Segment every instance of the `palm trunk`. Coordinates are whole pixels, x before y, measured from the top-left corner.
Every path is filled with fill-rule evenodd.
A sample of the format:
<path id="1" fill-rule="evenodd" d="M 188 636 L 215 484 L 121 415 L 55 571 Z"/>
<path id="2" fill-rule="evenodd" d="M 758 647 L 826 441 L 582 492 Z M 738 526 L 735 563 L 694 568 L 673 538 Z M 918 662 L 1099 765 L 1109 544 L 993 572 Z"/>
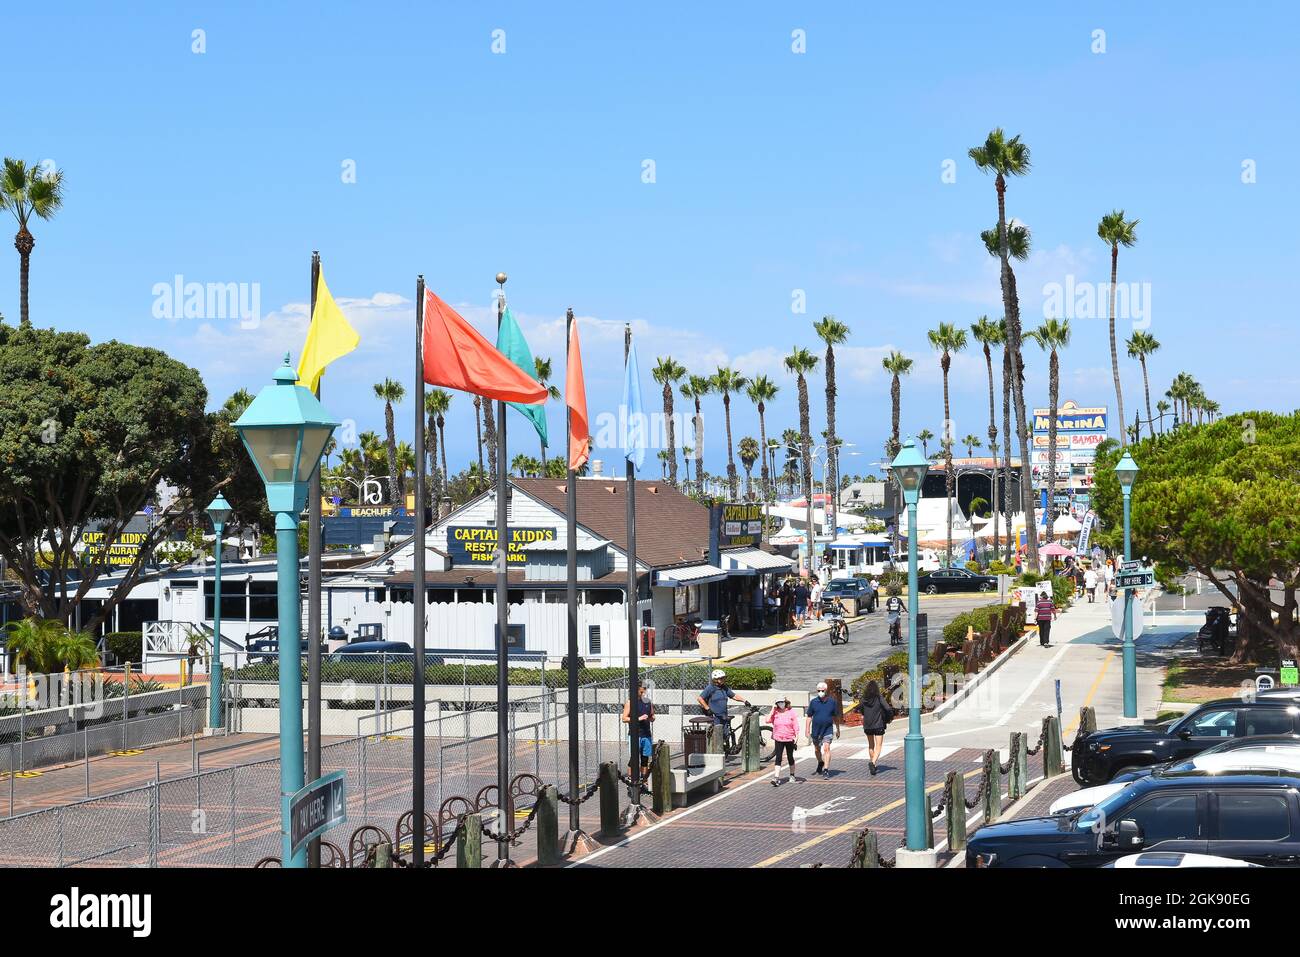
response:
<path id="1" fill-rule="evenodd" d="M 668 480 L 672 486 L 677 487 L 677 468 L 675 439 L 674 406 L 673 390 L 670 382 L 666 381 L 663 388 L 663 403 L 666 422 L 669 455 Z"/>
<path id="2" fill-rule="evenodd" d="M 942 440 L 945 456 L 945 471 L 947 526 L 947 543 L 946 566 L 951 568 L 953 561 L 952 521 L 953 517 L 954 477 L 952 459 L 952 446 L 951 425 L 948 380 L 950 361 L 949 354 L 945 351 L 941 360 L 943 375 L 944 407 L 944 434 Z"/>
<path id="3" fill-rule="evenodd" d="M 483 400 L 481 396 L 475 395 L 473 400 L 478 454 L 478 464 L 480 468 L 480 472 L 485 472 L 483 452 L 484 446 L 482 428 L 482 421 L 480 414 Z"/>
<path id="4" fill-rule="evenodd" d="M 730 403 L 729 394 L 724 394 L 723 398 L 728 460 L 727 465 L 729 494 L 731 499 L 735 500 L 737 493 L 738 480 L 736 468 L 734 462 L 730 413 Z"/>
<path id="5" fill-rule="evenodd" d="M 435 416 L 431 415 L 427 417 L 426 432 L 430 437 L 428 458 L 429 466 L 430 483 L 428 489 L 428 493 L 430 500 L 435 506 L 441 495 L 439 470 L 438 465 L 438 436 Z"/>
<path id="6" fill-rule="evenodd" d="M 899 374 L 893 373 L 891 384 L 891 405 L 892 409 L 891 432 L 891 445 L 888 456 L 892 459 L 897 455 L 900 448 L 900 426 L 901 382 Z"/>
<path id="7" fill-rule="evenodd" d="M 438 419 L 438 426 L 440 442 L 442 467 L 441 472 L 439 500 L 437 506 L 440 510 L 442 497 L 446 495 L 447 485 L 449 478 L 449 473 L 447 467 L 447 451 L 445 435 L 445 418 L 440 415 Z"/>
<path id="8" fill-rule="evenodd" d="M 826 354 L 826 380 L 827 428 L 827 483 L 825 509 L 828 522 L 838 503 L 839 484 L 838 469 L 838 455 L 836 431 L 836 373 L 833 346 L 828 343 Z M 831 523 L 832 533 L 835 526 Z"/>
<path id="9" fill-rule="evenodd" d="M 495 488 L 497 483 L 498 465 L 504 469 L 506 464 L 505 462 L 498 463 L 497 450 L 497 435 L 493 400 L 485 398 L 482 403 L 483 413 L 484 435 L 486 441 L 491 487 Z"/>
<path id="10" fill-rule="evenodd" d="M 808 551 L 807 556 L 807 567 L 811 573 L 813 567 L 815 543 L 815 530 L 813 514 L 811 455 L 811 429 L 808 391 L 806 379 L 801 372 L 798 377 L 798 394 L 800 415 L 801 464 L 803 473 L 801 482 L 805 495 L 809 526 L 807 530 Z"/>
<path id="11" fill-rule="evenodd" d="M 990 472 L 992 485 L 991 492 L 994 527 L 993 546 L 993 554 L 997 553 L 998 547 L 996 443 L 997 432 L 995 424 L 995 413 L 996 409 L 991 351 L 987 341 L 983 345 L 989 384 L 989 420 L 988 435 L 990 452 L 993 458 L 993 467 Z"/>
<path id="12" fill-rule="evenodd" d="M 1152 414 L 1152 409 L 1150 401 L 1149 381 L 1145 359 L 1145 355 L 1140 355 L 1139 359 L 1143 375 L 1145 405 L 1148 418 L 1148 427 L 1154 435 L 1155 427 L 1155 420 Z"/>
<path id="13" fill-rule="evenodd" d="M 385 402 L 386 448 L 387 461 L 389 469 L 389 485 L 392 505 L 396 507 L 402 504 L 403 483 L 398 473 L 393 411 L 391 402 Z"/>
<path id="14" fill-rule="evenodd" d="M 1025 519 L 1027 555 L 1031 567 L 1036 569 L 1038 564 L 1038 545 L 1036 529 L 1036 504 L 1033 499 L 1031 475 L 1029 433 L 1023 391 L 1023 361 L 1021 328 L 1015 278 L 1010 266 L 1005 234 L 1004 184 L 999 179 L 999 222 L 1003 268 L 1002 283 L 1005 301 L 1008 307 L 1007 322 L 1008 347 L 1011 355 L 1011 384 L 1016 416 L 1017 436 L 1021 454 L 1020 474 L 1022 507 Z"/>
<path id="15" fill-rule="evenodd" d="M 757 406 L 760 423 L 760 456 L 761 460 L 760 477 L 761 492 L 765 502 L 770 500 L 770 474 L 768 464 L 768 450 L 765 427 L 765 406 L 761 401 Z M 766 523 L 764 522 L 763 537 L 762 541 L 766 541 Z"/>
<path id="16" fill-rule="evenodd" d="M 1005 563 L 1009 565 L 1012 558 L 1014 535 L 1011 519 L 1011 450 L 1012 446 L 1010 428 L 1011 407 L 1010 358 L 1009 352 L 1004 345 L 1003 366 L 1003 479 L 1003 517 L 1007 534 L 1005 550 Z"/>
<path id="17" fill-rule="evenodd" d="M 23 223 L 15 239 L 15 247 L 20 255 L 20 326 L 30 326 L 29 303 L 29 276 L 30 256 L 35 244 L 34 238 Z"/>
<path id="18" fill-rule="evenodd" d="M 1118 243 L 1111 245 L 1111 275 L 1109 293 L 1109 335 L 1113 377 L 1116 395 L 1121 446 L 1128 445 L 1121 386 L 1115 330 L 1115 311 L 1117 271 Z"/>
<path id="19" fill-rule="evenodd" d="M 695 407 L 694 432 L 696 469 L 696 482 L 702 493 L 703 461 L 703 442 L 702 438 L 703 428 L 700 399 L 698 397 L 694 399 Z"/>

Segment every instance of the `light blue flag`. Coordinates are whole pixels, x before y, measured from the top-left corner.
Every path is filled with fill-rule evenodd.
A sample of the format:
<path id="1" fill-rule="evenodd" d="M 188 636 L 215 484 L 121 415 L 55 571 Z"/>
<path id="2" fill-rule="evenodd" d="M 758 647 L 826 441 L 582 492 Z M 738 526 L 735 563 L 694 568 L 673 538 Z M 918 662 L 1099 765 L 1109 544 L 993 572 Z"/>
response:
<path id="1" fill-rule="evenodd" d="M 642 405 L 638 366 L 634 342 L 630 346 L 626 363 L 622 403 L 622 450 L 625 458 L 633 463 L 638 471 L 643 468 L 648 441 L 648 423 Z"/>

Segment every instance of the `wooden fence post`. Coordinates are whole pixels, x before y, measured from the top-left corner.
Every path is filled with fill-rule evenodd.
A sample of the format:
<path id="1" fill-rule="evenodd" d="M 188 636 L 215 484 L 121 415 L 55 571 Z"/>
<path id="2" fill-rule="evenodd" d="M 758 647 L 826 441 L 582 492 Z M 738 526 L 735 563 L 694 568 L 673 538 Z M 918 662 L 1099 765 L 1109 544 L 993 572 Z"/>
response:
<path id="1" fill-rule="evenodd" d="M 755 711 L 747 714 L 745 718 L 745 746 L 743 750 L 743 772 L 748 773 L 758 771 L 761 765 L 760 758 L 760 751 L 761 737 L 759 712 Z"/>
<path id="2" fill-rule="evenodd" d="M 875 833 L 868 829 L 863 829 L 860 841 L 855 842 L 854 851 L 849 866 L 851 868 L 864 868 L 879 869 L 878 841 Z"/>
<path id="3" fill-rule="evenodd" d="M 538 863 L 544 867 L 557 866 L 561 861 L 559 838 L 558 791 L 554 785 L 546 785 L 539 791 L 537 799 L 539 806 L 536 819 L 537 830 Z"/>
<path id="4" fill-rule="evenodd" d="M 985 825 L 999 821 L 1001 810 L 1001 778 L 999 757 L 997 749 L 991 749 L 986 752 L 986 758 L 988 770 L 985 784 L 983 806 L 983 816 Z"/>
<path id="5" fill-rule="evenodd" d="M 1045 738 L 1043 748 L 1044 776 L 1048 778 L 1061 774 L 1063 770 L 1063 758 L 1059 719 L 1053 715 L 1045 719 Z"/>
<path id="6" fill-rule="evenodd" d="M 605 762 L 600 767 L 598 778 L 600 818 L 600 834 L 613 835 L 619 831 L 618 773 L 614 762 Z"/>
<path id="7" fill-rule="evenodd" d="M 966 819 L 967 809 L 965 805 L 963 776 L 955 771 L 950 771 L 945 782 L 945 803 L 948 845 L 952 852 L 962 851 L 966 845 Z"/>
<path id="8" fill-rule="evenodd" d="M 468 868 L 477 869 L 482 867 L 482 843 L 481 816 L 477 813 L 466 814 L 462 819 L 463 825 L 457 838 L 457 869 Z"/>
<path id="9" fill-rule="evenodd" d="M 1024 779 L 1021 772 L 1021 766 L 1019 758 L 1020 740 L 1021 732 L 1010 732 L 1009 750 L 1010 766 L 1008 782 L 1009 797 L 1013 802 L 1024 796 Z"/>
<path id="10" fill-rule="evenodd" d="M 659 816 L 671 810 L 672 805 L 671 786 L 671 750 L 668 742 L 660 741 L 655 744 L 651 782 L 652 800 L 652 811 Z"/>

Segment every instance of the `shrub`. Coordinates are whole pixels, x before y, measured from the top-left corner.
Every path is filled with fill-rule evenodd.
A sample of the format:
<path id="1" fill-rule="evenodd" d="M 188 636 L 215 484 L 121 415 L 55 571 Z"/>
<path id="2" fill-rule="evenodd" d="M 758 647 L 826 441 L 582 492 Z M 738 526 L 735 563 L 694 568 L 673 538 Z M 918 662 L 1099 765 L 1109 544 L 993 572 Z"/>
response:
<path id="1" fill-rule="evenodd" d="M 1013 569 L 996 558 L 989 564 L 989 574 L 998 575 L 1013 574 Z"/>
<path id="2" fill-rule="evenodd" d="M 1008 606 L 1000 603 L 984 605 L 958 615 L 943 628 L 943 641 L 951 647 L 959 647 L 965 639 L 968 627 L 973 627 L 976 633 L 986 633 L 992 630 L 996 618 L 1000 617 Z M 1012 628 L 1023 627 L 1023 621 L 1017 608 L 1013 608 Z"/>
<path id="3" fill-rule="evenodd" d="M 901 595 L 906 584 L 907 577 L 905 572 L 893 568 L 884 572 L 878 580 L 878 585 L 885 595 L 893 597 Z"/>
<path id="4" fill-rule="evenodd" d="M 981 572 L 981 565 L 976 561 L 973 560 L 966 562 L 965 567 L 970 572 L 977 574 Z"/>
<path id="5" fill-rule="evenodd" d="M 142 648 L 142 633 L 135 631 L 109 633 L 104 636 L 104 648 L 120 662 L 141 663 L 143 659 Z"/>

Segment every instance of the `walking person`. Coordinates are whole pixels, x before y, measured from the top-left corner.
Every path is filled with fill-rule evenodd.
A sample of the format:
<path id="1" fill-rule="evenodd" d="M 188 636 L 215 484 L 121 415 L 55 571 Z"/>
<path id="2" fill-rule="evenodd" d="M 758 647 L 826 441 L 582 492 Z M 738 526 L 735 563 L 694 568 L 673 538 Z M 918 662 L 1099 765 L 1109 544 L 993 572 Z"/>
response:
<path id="1" fill-rule="evenodd" d="M 1035 607 L 1037 624 L 1039 632 L 1040 646 L 1045 648 L 1050 646 L 1050 630 L 1052 621 L 1059 615 L 1051 595 L 1050 589 L 1043 587 Z"/>
<path id="2" fill-rule="evenodd" d="M 1113 600 L 1115 596 L 1114 580 L 1115 576 L 1115 570 L 1113 562 L 1108 560 L 1105 569 L 1105 584 L 1106 594 Z"/>
<path id="3" fill-rule="evenodd" d="M 807 618 L 807 609 L 811 594 L 810 590 L 802 579 L 794 588 L 795 626 L 800 629 L 805 626 Z"/>
<path id="4" fill-rule="evenodd" d="M 820 682 L 817 686 L 816 696 L 810 699 L 805 712 L 805 733 L 813 744 L 817 758 L 817 767 L 815 773 L 829 778 L 832 739 L 839 737 L 839 728 L 836 720 L 841 717 L 838 703 L 835 698 L 829 696 L 826 682 Z"/>
<path id="5" fill-rule="evenodd" d="M 1094 603 L 1095 595 L 1097 588 L 1097 572 L 1090 566 L 1084 576 L 1084 586 L 1089 603 Z"/>
<path id="6" fill-rule="evenodd" d="M 650 699 L 647 687 L 644 682 L 639 682 L 635 716 L 638 732 L 638 746 L 641 759 L 640 779 L 645 781 L 653 751 L 652 725 L 655 718 L 654 706 Z M 632 701 L 624 704 L 621 720 L 625 724 L 630 724 L 633 719 L 631 712 Z M 629 777 L 636 776 L 633 767 L 629 764 Z"/>
<path id="7" fill-rule="evenodd" d="M 772 786 L 780 786 L 786 779 L 782 769 L 782 754 L 787 757 L 789 781 L 799 782 L 795 769 L 795 748 L 799 733 L 799 722 L 797 714 L 790 706 L 788 697 L 777 701 L 768 717 L 771 727 L 775 747 L 774 768 Z"/>
<path id="8" fill-rule="evenodd" d="M 822 608 L 824 589 L 825 587 L 819 578 L 813 584 L 810 595 L 812 616 L 819 622 L 822 618 Z"/>
<path id="9" fill-rule="evenodd" d="M 868 739 L 869 770 L 872 777 L 876 775 L 885 732 L 888 724 L 894 717 L 894 711 L 881 693 L 877 682 L 873 680 L 868 683 L 862 699 L 853 710 L 860 712 L 863 717 L 863 730 Z"/>

